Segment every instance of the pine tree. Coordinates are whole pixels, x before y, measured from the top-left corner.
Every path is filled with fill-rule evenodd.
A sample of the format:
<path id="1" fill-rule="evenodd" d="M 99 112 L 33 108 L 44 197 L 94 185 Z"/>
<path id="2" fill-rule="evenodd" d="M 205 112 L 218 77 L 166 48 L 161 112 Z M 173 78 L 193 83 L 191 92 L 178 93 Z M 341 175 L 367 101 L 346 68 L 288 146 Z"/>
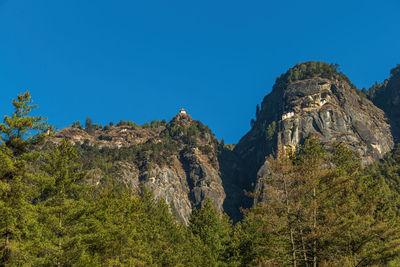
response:
<path id="1" fill-rule="evenodd" d="M 85 213 L 84 209 L 87 205 L 84 195 L 86 187 L 83 183 L 83 179 L 85 175 L 77 161 L 78 157 L 76 149 L 65 139 L 55 146 L 52 152 L 43 156 L 41 169 L 49 176 L 42 192 L 38 206 L 43 232 L 47 239 L 46 247 L 48 264 L 63 266 L 72 264 L 68 250 L 71 250 L 71 243 L 74 242 L 74 235 L 80 233 L 74 233 L 76 227 L 79 223 L 81 218 Z"/>
<path id="2" fill-rule="evenodd" d="M 35 106 L 32 102 L 30 94 L 31 93 L 27 92 L 18 96 L 13 102 L 15 110 L 11 117 L 7 116 L 4 117 L 4 123 L 0 124 L 0 133 L 2 140 L 0 147 L 0 234 L 2 241 L 0 247 L 0 263 L 3 265 L 12 265 L 27 264 L 34 265 L 38 260 L 35 255 L 37 242 L 40 242 L 37 233 L 37 225 L 35 213 L 35 208 L 32 204 L 37 192 L 34 187 L 37 183 L 38 177 L 28 170 L 40 156 L 40 152 L 36 152 L 32 151 L 35 145 L 39 144 L 52 129 L 52 127 L 48 126 L 45 119 L 39 116 L 33 117 L 28 115 Z"/>
<path id="3" fill-rule="evenodd" d="M 220 264 L 225 263 L 229 261 L 229 243 L 231 242 L 232 234 L 232 226 L 226 214 L 219 215 L 211 200 L 207 199 L 204 205 L 199 210 L 195 209 L 192 214 L 189 226 L 193 234 L 199 236 L 206 246 L 210 249 L 213 261 Z"/>
<path id="4" fill-rule="evenodd" d="M 393 205 L 388 200 L 388 195 L 378 181 L 360 173 L 360 161 L 353 153 L 342 145 L 337 145 L 332 154 L 327 154 L 323 147 L 319 145 L 316 139 L 309 139 L 293 153 L 279 153 L 278 159 L 269 158 L 271 174 L 263 179 L 265 185 L 261 197 L 262 201 L 247 214 L 242 226 L 246 234 L 251 236 L 255 240 L 264 240 L 257 235 L 246 233 L 247 229 L 256 229 L 272 247 L 259 243 L 254 248 L 248 248 L 248 254 L 253 256 L 245 260 L 254 264 L 273 264 L 299 266 L 330 266 L 335 265 L 356 266 L 385 265 L 399 254 L 399 234 L 400 230 L 396 213 L 392 209 Z"/>
<path id="5" fill-rule="evenodd" d="M 330 262 L 335 262 L 339 255 L 342 259 L 338 264 L 351 264 L 357 266 L 386 265 L 394 258 L 398 256 L 400 251 L 399 243 L 400 237 L 399 219 L 396 214 L 396 208 L 393 209 L 392 195 L 386 185 L 368 175 L 360 171 L 360 161 L 354 155 L 354 154 L 342 145 L 337 145 L 335 148 L 330 160 L 335 166 L 333 174 L 329 180 L 325 182 L 326 186 L 330 194 L 325 197 L 324 213 L 327 214 L 323 223 L 326 229 L 320 228 L 323 233 L 329 231 L 330 234 L 325 236 L 325 244 L 330 250 L 322 253 L 331 257 Z M 337 214 L 334 219 L 328 215 Z"/>

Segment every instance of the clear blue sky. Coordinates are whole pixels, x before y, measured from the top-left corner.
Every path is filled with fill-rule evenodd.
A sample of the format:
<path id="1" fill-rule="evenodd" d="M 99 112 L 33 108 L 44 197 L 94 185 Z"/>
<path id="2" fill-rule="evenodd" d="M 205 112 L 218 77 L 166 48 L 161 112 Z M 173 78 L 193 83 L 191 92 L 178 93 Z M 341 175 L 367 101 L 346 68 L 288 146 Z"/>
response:
<path id="1" fill-rule="evenodd" d="M 249 122 L 255 112 L 255 107 L 271 89 L 276 77 L 299 61 L 318 60 L 338 63 L 357 87 L 367 87 L 388 77 L 390 69 L 400 62 L 400 0 L 368 1 L 330 1 L 312 0 L 280 1 L 258 0 L 243 1 L 227 0 L 200 1 L 148 0 L 137 1 L 107 0 L 0 0 L 0 117 L 11 112 L 11 101 L 18 93 L 30 90 L 35 101 L 39 106 L 38 113 L 48 117 L 51 124 L 61 128 L 77 120 L 84 122 L 88 116 L 98 123 L 107 124 L 111 121 L 130 120 L 141 123 L 155 119 L 171 119 L 182 106 L 195 118 L 210 126 L 218 138 L 224 138 L 227 143 L 235 143 L 250 129 Z"/>

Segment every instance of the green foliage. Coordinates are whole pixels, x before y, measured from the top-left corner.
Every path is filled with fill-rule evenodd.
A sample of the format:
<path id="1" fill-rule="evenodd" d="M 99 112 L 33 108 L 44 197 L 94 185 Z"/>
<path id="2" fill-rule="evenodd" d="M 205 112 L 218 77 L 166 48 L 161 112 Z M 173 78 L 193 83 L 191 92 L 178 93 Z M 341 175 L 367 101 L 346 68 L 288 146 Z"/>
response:
<path id="1" fill-rule="evenodd" d="M 200 139 L 207 140 L 207 143 L 199 147 L 202 152 L 210 157 L 213 162 L 217 162 L 216 153 L 211 153 L 217 149 L 218 142 L 212 134 L 210 129 L 198 121 L 193 121 L 187 126 L 171 121 L 160 134 L 160 139 L 155 142 L 152 140 L 128 147 L 116 148 L 109 148 L 105 147 L 101 148 L 89 145 L 84 143 L 78 147 L 78 151 L 85 169 L 100 169 L 106 173 L 111 175 L 115 170 L 112 163 L 118 161 L 124 161 L 132 163 L 143 171 L 149 170 L 149 167 L 154 164 L 161 166 L 167 165 L 170 161 L 172 155 L 175 155 L 186 146 L 198 148 Z M 165 121 L 160 123 L 164 124 Z"/>
<path id="2" fill-rule="evenodd" d="M 84 169 L 100 169 L 108 174 L 112 174 L 114 171 L 112 162 L 123 161 L 132 163 L 143 171 L 151 161 L 152 162 L 161 166 L 165 166 L 170 160 L 171 156 L 177 152 L 180 146 L 178 142 L 170 138 L 164 137 L 157 143 L 150 141 L 132 146 L 119 148 L 111 148 L 105 147 L 101 148 L 85 144 L 80 145 L 77 149 L 84 167 Z"/>
<path id="3" fill-rule="evenodd" d="M 180 223 L 176 222 L 175 218 L 171 215 L 164 201 L 156 202 L 150 193 L 146 191 L 140 196 L 134 196 L 124 188 L 116 186 L 120 190 L 115 190 L 115 184 L 110 187 L 106 186 L 100 192 L 90 211 L 92 215 L 90 219 L 86 220 L 81 237 L 84 242 L 83 246 L 88 257 L 94 261 L 93 265 L 108 265 L 145 266 L 153 265 L 160 266 L 196 266 L 196 263 L 206 264 L 207 260 L 203 255 L 204 247 L 199 239 L 191 234 L 188 229 Z"/>
<path id="4" fill-rule="evenodd" d="M 120 120 L 117 124 L 117 126 L 129 126 L 135 128 L 133 129 L 143 128 L 141 129 L 154 128 L 158 128 L 164 126 L 166 126 L 166 120 L 164 119 L 162 120 L 153 120 L 149 123 L 147 122 L 141 125 L 139 125 L 134 122 L 127 120 L 129 121 Z"/>
<path id="5" fill-rule="evenodd" d="M 37 227 L 37 223 L 35 213 L 35 207 L 31 204 L 37 195 L 38 191 L 35 185 L 40 182 L 41 175 L 34 175 L 29 169 L 37 160 L 41 153 L 31 151 L 36 145 L 41 143 L 48 134 L 53 128 L 47 125 L 46 120 L 39 116 L 35 117 L 28 115 L 34 107 L 29 92 L 17 96 L 13 103 L 15 110 L 11 117 L 7 116 L 4 117 L 4 123 L 0 125 L 0 133 L 3 142 L 0 145 L 0 235 L 2 247 L 0 245 L 0 265 L 20 265 L 24 263 L 34 265 L 37 261 L 34 255 L 40 238 Z"/>
<path id="6" fill-rule="evenodd" d="M 134 128 L 135 129 L 139 127 L 140 126 L 135 123 L 131 121 L 128 121 L 120 120 L 117 124 L 116 126 L 129 126 Z"/>
<path id="7" fill-rule="evenodd" d="M 360 161 L 354 154 L 342 145 L 337 145 L 331 154 L 326 153 L 323 147 L 319 145 L 316 139 L 308 139 L 306 143 L 288 157 L 282 154 L 276 159 L 270 158 L 271 175 L 264 178 L 265 189 L 261 194 L 261 202 L 249 211 L 240 228 L 244 233 L 239 239 L 239 254 L 242 262 L 253 264 L 303 265 L 346 266 L 357 266 L 386 265 L 400 254 L 400 234 L 399 221 L 387 190 L 379 181 L 360 171 Z M 255 240 L 253 247 L 249 245 L 250 240 Z M 265 244 L 273 244 L 272 247 Z"/>
<path id="8" fill-rule="evenodd" d="M 11 117 L 6 115 L 4 118 L 4 123 L 0 124 L 0 140 L 2 139 L 9 148 L 16 154 L 21 154 L 27 151 L 33 145 L 40 143 L 46 135 L 46 130 L 48 130 L 49 134 L 55 129 L 47 124 L 46 119 L 39 116 L 32 117 L 28 114 L 37 106 L 32 104 L 32 100 L 29 92 L 17 95 L 17 99 L 13 99 L 14 112 Z"/>
<path id="9" fill-rule="evenodd" d="M 366 99 L 367 99 L 367 92 L 365 88 L 361 89 L 363 90 L 356 89 L 356 92 L 362 102 Z"/>
<path id="10" fill-rule="evenodd" d="M 398 143 L 391 153 L 388 153 L 383 161 L 378 162 L 374 163 L 367 167 L 364 171 L 365 175 L 370 175 L 381 184 L 382 188 L 387 188 L 385 193 L 390 200 L 389 203 L 391 203 L 395 206 L 400 207 L 400 203 L 397 196 L 400 196 L 400 146 Z"/>
<path id="11" fill-rule="evenodd" d="M 166 125 L 166 130 L 161 133 L 161 138 L 170 138 L 177 141 L 182 142 L 190 147 L 198 147 L 198 138 L 211 139 L 215 139 L 210 129 L 199 121 L 194 120 L 190 122 L 190 125 L 184 125 L 177 121 L 173 120 Z"/>
<path id="12" fill-rule="evenodd" d="M 400 189 L 400 150 L 399 146 L 382 161 L 362 169 L 359 157 L 339 143 L 329 154 L 313 137 L 295 151 L 280 153 L 278 158 L 269 158 L 271 174 L 263 178 L 264 188 L 257 196 L 258 204 L 246 212 L 243 220 L 234 226 L 225 214 L 220 214 L 208 198 L 202 207 L 194 210 L 187 227 L 174 216 L 165 201 L 156 201 L 150 191 L 133 192 L 112 176 L 115 161 L 128 161 L 145 170 L 151 169 L 154 163 L 167 164 L 170 156 L 188 146 L 198 146 L 203 153 L 212 157 L 227 150 L 227 145 L 216 140 L 208 128 L 195 120 L 186 125 L 174 121 L 168 124 L 161 134 L 159 142 L 146 142 L 131 147 L 118 149 L 100 148 L 84 144 L 80 147 L 73 147 L 66 139 L 55 145 L 40 146 L 51 128 L 41 117 L 30 117 L 32 107 L 29 92 L 14 100 L 15 113 L 0 125 L 1 142 L 0 149 L 0 266 L 257 266 L 340 266 L 397 266 L 400 261 Z M 93 183 L 84 169 L 99 169 L 103 171 L 98 183 Z M 277 127 L 272 123 L 267 128 L 267 136 L 273 137 Z M 155 121 L 147 127 L 159 127 Z M 318 69 L 318 64 L 310 66 L 314 71 Z M 90 128 L 95 124 L 90 122 L 86 126 Z"/>
<path id="13" fill-rule="evenodd" d="M 274 120 L 272 123 L 268 125 L 267 130 L 267 140 L 270 141 L 272 140 L 275 134 L 277 129 L 276 128 L 276 123 Z"/>
<path id="14" fill-rule="evenodd" d="M 200 151 L 202 151 L 203 154 L 207 155 L 212 154 L 214 150 L 211 146 L 207 145 L 203 145 L 205 146 L 201 146 L 199 147 Z"/>
<path id="15" fill-rule="evenodd" d="M 75 123 L 74 121 L 72 127 L 74 128 L 78 128 L 82 129 L 82 125 L 81 127 L 80 121 L 76 121 Z"/>
<path id="16" fill-rule="evenodd" d="M 35 182 L 35 177 L 31 174 L 27 172 L 27 162 L 24 158 L 28 154 L 19 155 L 15 158 L 13 151 L 3 144 L 0 147 L 0 176 L 0 234 L 2 246 L 0 248 L 0 265 L 10 264 L 17 265 L 24 262 L 35 263 L 34 258 L 31 254 L 31 250 L 35 247 L 35 242 L 38 237 L 37 226 L 35 219 L 34 207 L 30 203 L 33 197 L 36 192 L 32 192 L 29 185 Z"/>
<path id="17" fill-rule="evenodd" d="M 229 151 L 233 151 L 236 145 L 234 144 L 224 144 L 224 148 L 228 149 Z"/>
<path id="18" fill-rule="evenodd" d="M 143 126 L 142 124 L 142 128 L 158 128 L 164 126 L 166 126 L 166 120 L 164 119 L 161 121 L 159 120 L 155 121 L 157 120 L 153 120 L 149 123 L 151 124 L 145 123 Z"/>
<path id="19" fill-rule="evenodd" d="M 353 89 L 357 89 L 351 82 L 348 77 L 338 70 L 340 65 L 336 64 L 329 64 L 325 62 L 320 61 L 316 62 L 312 61 L 309 61 L 304 63 L 299 63 L 297 64 L 279 77 L 277 77 L 276 84 L 289 84 L 298 80 L 302 80 L 312 78 L 318 76 L 325 78 L 336 78 L 347 82 Z"/>
<path id="20" fill-rule="evenodd" d="M 102 125 L 94 124 L 91 118 L 88 117 L 86 120 L 85 125 L 85 130 L 88 134 L 92 135 L 94 134 L 96 130 L 102 129 Z M 76 128 L 81 128 L 79 127 L 81 126 L 77 125 L 78 127 Z"/>
<path id="21" fill-rule="evenodd" d="M 37 204 L 39 222 L 42 227 L 42 234 L 46 239 L 44 258 L 49 261 L 45 264 L 56 265 L 70 265 L 73 260 L 70 255 L 71 245 L 76 246 L 77 228 L 85 213 L 85 209 L 89 205 L 85 202 L 84 195 L 86 187 L 82 184 L 85 174 L 81 170 L 80 164 L 78 164 L 78 156 L 76 151 L 67 140 L 62 140 L 49 154 L 43 155 L 42 163 L 40 167 L 47 177 L 46 181 L 43 185 L 42 191 Z"/>
<path id="22" fill-rule="evenodd" d="M 86 120 L 85 125 L 85 131 L 89 134 L 94 134 L 95 128 L 93 124 L 93 123 L 92 119 L 88 117 Z"/>
<path id="23" fill-rule="evenodd" d="M 47 150 L 33 152 L 22 145 L 33 148 L 34 138 L 22 139 L 35 125 L 28 123 L 17 130 L 11 129 L 15 122 L 7 119 L 7 124 L 2 127 L 5 141 L 13 140 L 13 142 L 2 142 L 0 146 L 0 231 L 2 239 L 0 249 L 0 265 L 5 266 L 104 266 L 115 265 L 138 266 L 210 266 L 212 261 L 209 250 L 199 237 L 195 235 L 172 215 L 164 201 L 155 201 L 152 195 L 145 190 L 142 195 L 135 195 L 115 180 L 107 178 L 98 186 L 88 186 L 86 182 L 86 174 L 82 172 L 81 159 L 78 152 L 65 140 Z M 20 144 L 19 149 L 15 149 L 14 142 Z M 11 135 L 15 132 L 21 135 Z M 154 146 L 150 150 L 157 150 Z M 25 113 L 21 118 L 29 114 Z"/>
<path id="24" fill-rule="evenodd" d="M 228 265 L 230 258 L 230 246 L 232 235 L 232 225 L 226 214 L 219 215 L 211 200 L 207 199 L 203 207 L 198 210 L 194 208 L 190 221 L 189 227 L 193 234 L 199 236 L 200 238 L 207 247 L 211 253 L 212 261 L 215 265 Z"/>

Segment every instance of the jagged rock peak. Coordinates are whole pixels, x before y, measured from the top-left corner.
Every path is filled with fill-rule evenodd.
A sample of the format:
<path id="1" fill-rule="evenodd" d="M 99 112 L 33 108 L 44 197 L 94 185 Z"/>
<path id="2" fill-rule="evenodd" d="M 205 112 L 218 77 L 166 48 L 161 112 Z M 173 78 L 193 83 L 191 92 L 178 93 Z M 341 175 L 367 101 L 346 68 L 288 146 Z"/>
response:
<path id="1" fill-rule="evenodd" d="M 390 78 L 386 79 L 383 83 L 379 84 L 377 83 L 369 89 L 367 93 L 374 103 L 376 105 L 383 110 L 384 110 L 389 119 L 391 126 L 392 133 L 394 137 L 396 142 L 400 142 L 400 63 L 395 68 L 391 69 L 390 74 Z"/>
<path id="2" fill-rule="evenodd" d="M 165 127 L 164 123 L 154 128 L 147 128 L 127 122 L 123 125 L 99 127 L 90 131 L 79 126 L 63 128 L 50 141 L 49 147 L 65 138 L 77 145 L 84 162 L 84 166 L 90 174 L 91 184 L 96 184 L 105 177 L 113 177 L 123 183 L 135 193 L 140 191 L 144 188 L 148 188 L 153 191 L 154 196 L 157 200 L 164 199 L 172 211 L 184 222 L 188 225 L 191 212 L 194 207 L 198 208 L 205 204 L 206 199 L 211 199 L 218 211 L 223 212 L 223 204 L 226 197 L 222 180 L 221 169 L 218 158 L 220 143 L 214 136 L 209 128 L 197 120 L 193 120 L 183 108 Z M 99 163 L 92 158 L 101 159 Z"/>
<path id="3" fill-rule="evenodd" d="M 328 147 L 338 141 L 346 144 L 361 155 L 366 162 L 382 158 L 385 154 L 393 148 L 393 139 L 390 133 L 390 127 L 386 122 L 385 114 L 370 102 L 350 81 L 343 73 L 337 71 L 337 65 L 320 62 L 307 62 L 295 66 L 282 76 L 274 87 L 274 91 L 265 97 L 255 127 L 267 130 L 265 138 L 276 142 L 277 148 L 294 147 L 301 143 L 310 135 L 316 136 Z M 275 125 L 276 136 L 272 132 L 271 125 L 268 132 L 268 127 L 271 123 Z M 275 104 L 275 108 L 270 107 Z"/>
<path id="4" fill-rule="evenodd" d="M 266 156 L 288 148 L 293 148 L 302 143 L 310 136 L 317 137 L 328 150 L 336 143 L 342 143 L 359 154 L 365 164 L 381 158 L 394 147 L 393 139 L 383 111 L 378 108 L 357 89 L 344 74 L 338 71 L 337 65 L 320 62 L 307 62 L 296 65 L 287 72 L 279 77 L 271 93 L 265 96 L 260 108 L 257 108 L 256 118 L 250 131 L 243 137 L 235 148 L 235 152 L 239 156 L 241 164 L 240 169 L 245 170 L 242 179 L 243 183 L 256 182 L 258 172 L 265 161 Z"/>

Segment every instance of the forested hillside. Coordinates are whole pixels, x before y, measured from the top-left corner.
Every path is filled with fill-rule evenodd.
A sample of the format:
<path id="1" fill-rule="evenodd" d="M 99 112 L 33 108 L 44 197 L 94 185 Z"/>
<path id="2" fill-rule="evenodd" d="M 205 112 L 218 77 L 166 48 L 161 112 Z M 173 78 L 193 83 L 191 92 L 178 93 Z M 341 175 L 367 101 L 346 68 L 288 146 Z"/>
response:
<path id="1" fill-rule="evenodd" d="M 102 126 L 88 119 L 84 127 L 78 122 L 57 132 L 44 117 L 32 115 L 33 103 L 29 92 L 19 95 L 12 102 L 14 113 L 5 116 L 0 128 L 0 266 L 400 266 L 400 144 L 395 145 L 384 113 L 372 104 L 333 64 L 309 62 L 297 65 L 278 78 L 273 90 L 258 108 L 250 132 L 235 146 L 226 144 L 215 137 L 210 129 L 182 110 L 170 121 L 155 121 L 141 125 L 128 121 Z"/>

